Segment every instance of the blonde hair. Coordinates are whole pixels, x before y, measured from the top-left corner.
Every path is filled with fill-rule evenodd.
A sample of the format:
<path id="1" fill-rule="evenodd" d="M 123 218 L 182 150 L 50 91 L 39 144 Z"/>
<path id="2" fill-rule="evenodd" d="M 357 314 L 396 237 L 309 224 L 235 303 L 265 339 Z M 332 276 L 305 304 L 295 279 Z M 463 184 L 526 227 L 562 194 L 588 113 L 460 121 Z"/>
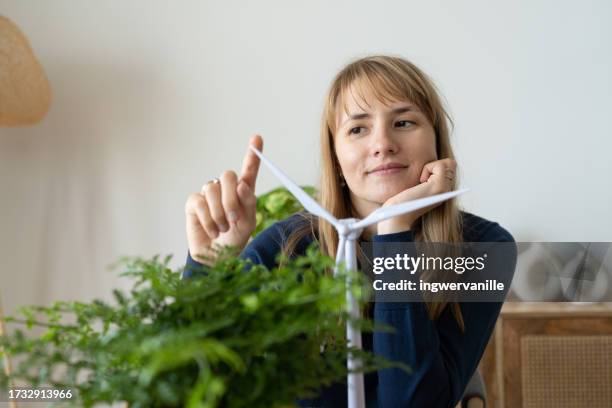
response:
<path id="1" fill-rule="evenodd" d="M 342 185 L 338 161 L 334 148 L 334 135 L 337 129 L 338 109 L 345 100 L 346 95 L 356 90 L 365 102 L 364 91 L 369 90 L 380 101 L 386 103 L 396 100 L 407 100 L 417 105 L 433 127 L 436 138 L 436 148 L 438 159 L 454 158 L 450 140 L 450 129 L 452 122 L 433 83 L 424 72 L 407 60 L 391 56 L 369 56 L 352 62 L 340 71 L 332 82 L 326 98 L 323 113 L 320 140 L 322 163 L 322 170 L 320 182 L 320 203 L 337 218 L 348 218 L 357 216 L 353 212 L 348 187 Z M 459 243 L 463 241 L 462 220 L 461 213 L 454 199 L 446 201 L 428 212 L 413 224 L 414 241 L 430 242 Z M 312 233 L 316 238 L 322 251 L 333 258 L 336 253 L 338 242 L 337 232 L 331 224 L 321 218 L 316 219 L 308 214 L 302 214 L 306 222 L 297 227 L 288 238 L 283 252 L 291 254 L 300 240 L 307 234 Z M 449 303 L 444 301 L 425 302 L 431 319 L 437 319 Z M 452 311 L 460 327 L 465 329 L 459 303 L 451 302 Z M 455 179 L 451 189 L 457 188 Z"/>

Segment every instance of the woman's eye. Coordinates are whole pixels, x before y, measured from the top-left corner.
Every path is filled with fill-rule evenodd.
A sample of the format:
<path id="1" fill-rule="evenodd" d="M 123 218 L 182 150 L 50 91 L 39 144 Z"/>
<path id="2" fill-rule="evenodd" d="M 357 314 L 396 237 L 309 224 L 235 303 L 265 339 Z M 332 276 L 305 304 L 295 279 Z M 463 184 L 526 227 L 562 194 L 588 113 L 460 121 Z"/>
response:
<path id="1" fill-rule="evenodd" d="M 349 130 L 349 134 L 360 134 L 362 132 L 363 128 L 364 127 L 354 127 Z"/>
<path id="2" fill-rule="evenodd" d="M 403 121 L 399 121 L 394 124 L 398 127 L 409 127 L 414 124 L 414 122 L 406 120 L 401 120 Z"/>

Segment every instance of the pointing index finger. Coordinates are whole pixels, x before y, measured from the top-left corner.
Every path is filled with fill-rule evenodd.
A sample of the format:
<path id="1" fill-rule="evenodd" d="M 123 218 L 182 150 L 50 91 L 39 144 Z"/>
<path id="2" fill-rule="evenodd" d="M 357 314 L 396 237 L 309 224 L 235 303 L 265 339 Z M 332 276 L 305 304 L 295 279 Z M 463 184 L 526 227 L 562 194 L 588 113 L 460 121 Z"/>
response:
<path id="1" fill-rule="evenodd" d="M 261 152 L 263 149 L 263 140 L 260 135 L 256 135 L 251 138 L 249 142 L 249 146 L 243 160 L 241 176 L 240 178 L 250 187 L 253 192 L 255 191 L 256 180 L 260 164 L 260 160 L 255 153 L 251 150 L 250 146 L 256 147 Z"/>

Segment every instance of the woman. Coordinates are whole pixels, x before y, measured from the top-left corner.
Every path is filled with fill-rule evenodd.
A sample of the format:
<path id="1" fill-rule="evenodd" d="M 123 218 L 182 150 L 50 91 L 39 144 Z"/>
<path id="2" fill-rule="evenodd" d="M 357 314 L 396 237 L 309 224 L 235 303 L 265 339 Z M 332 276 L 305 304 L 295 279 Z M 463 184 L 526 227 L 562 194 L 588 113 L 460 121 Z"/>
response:
<path id="1" fill-rule="evenodd" d="M 456 164 L 449 140 L 449 118 L 433 85 L 426 75 L 410 62 L 397 57 L 373 56 L 355 61 L 340 71 L 332 83 L 325 103 L 321 133 L 322 167 L 320 202 L 337 218 L 363 218 L 377 208 L 454 190 L 456 185 Z M 392 360 L 405 362 L 413 371 L 409 374 L 397 369 L 389 369 L 365 375 L 367 406 L 390 407 L 450 407 L 458 402 L 481 357 L 493 329 L 501 307 L 500 303 L 379 303 L 372 304 L 374 321 L 395 326 L 396 333 L 364 334 L 364 348 Z M 189 247 L 188 266 L 201 265 L 193 259 L 211 255 L 210 247 L 228 245 L 244 248 L 241 256 L 273 268 L 279 250 L 298 255 L 315 239 L 325 253 L 334 257 L 338 240 L 335 230 L 329 223 L 306 214 L 297 214 L 274 225 L 261 233 L 247 245 L 249 237 L 255 227 L 255 184 L 259 166 L 259 160 L 248 148 L 240 178 L 233 171 L 225 171 L 219 178 L 205 184 L 200 193 L 190 195 L 186 204 L 187 232 Z M 498 224 L 459 210 L 454 199 L 438 205 L 384 221 L 363 231 L 362 240 L 377 242 L 513 242 L 512 236 Z M 317 400 L 304 402 L 304 406 L 341 406 L 346 404 L 346 387 L 339 383 L 323 390 Z M 254 136 L 249 142 L 261 150 L 264 142 L 260 136 Z"/>

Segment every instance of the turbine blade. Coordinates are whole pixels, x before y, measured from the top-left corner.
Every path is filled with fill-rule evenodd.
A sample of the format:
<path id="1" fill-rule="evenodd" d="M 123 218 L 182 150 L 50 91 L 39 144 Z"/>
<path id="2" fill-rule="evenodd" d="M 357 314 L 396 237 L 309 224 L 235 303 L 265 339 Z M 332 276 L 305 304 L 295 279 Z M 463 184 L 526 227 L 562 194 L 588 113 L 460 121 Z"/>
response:
<path id="1" fill-rule="evenodd" d="M 458 190 L 427 197 L 415 200 L 386 207 L 380 207 L 365 218 L 352 225 L 351 228 L 364 228 L 368 226 L 393 217 L 420 209 L 434 204 L 439 203 L 462 194 L 469 191 L 469 187 L 464 189 Z"/>
<path id="2" fill-rule="evenodd" d="M 336 257 L 335 264 L 334 273 L 334 277 L 337 277 L 339 271 L 339 267 L 340 265 L 344 260 L 344 249 L 346 240 L 346 236 L 340 235 L 339 240 Z"/>
<path id="3" fill-rule="evenodd" d="M 309 212 L 326 220 L 337 228 L 341 225 L 335 217 L 334 217 L 295 183 L 283 172 L 265 157 L 257 148 L 250 146 L 251 149 L 272 172 L 279 178 L 282 183 Z"/>

